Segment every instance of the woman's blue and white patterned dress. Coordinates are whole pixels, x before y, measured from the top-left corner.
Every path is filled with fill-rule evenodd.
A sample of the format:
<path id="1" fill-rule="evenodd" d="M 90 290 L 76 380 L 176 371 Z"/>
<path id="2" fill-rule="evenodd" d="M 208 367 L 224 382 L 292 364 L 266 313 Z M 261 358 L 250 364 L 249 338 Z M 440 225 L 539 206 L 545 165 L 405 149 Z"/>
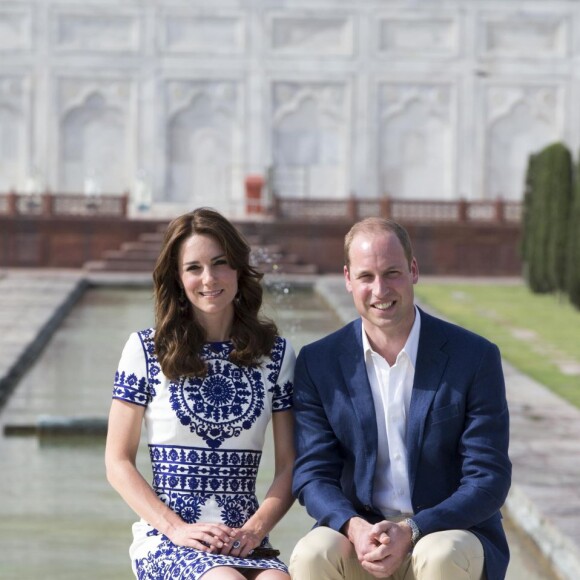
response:
<path id="1" fill-rule="evenodd" d="M 255 493 L 256 481 L 267 425 L 273 412 L 288 410 L 292 407 L 293 376 L 295 357 L 293 349 L 285 339 L 277 337 L 270 356 L 265 358 L 260 366 L 240 367 L 227 360 L 233 347 L 231 342 L 209 343 L 204 346 L 202 356 L 208 367 L 207 376 L 202 379 L 185 377 L 172 381 L 164 376 L 154 351 L 153 329 L 131 334 L 124 348 L 115 378 L 113 397 L 146 407 L 144 420 L 146 428 L 153 473 L 152 485 L 159 497 L 188 523 L 201 522 L 223 523 L 232 527 L 241 527 L 259 507 Z M 177 546 L 142 519 L 133 525 L 133 541 L 130 552 L 134 572 L 139 579 L 196 579 L 215 566 L 230 566 L 257 569 L 272 568 L 287 571 L 286 566 L 277 559 L 246 559 L 209 553 Z"/>

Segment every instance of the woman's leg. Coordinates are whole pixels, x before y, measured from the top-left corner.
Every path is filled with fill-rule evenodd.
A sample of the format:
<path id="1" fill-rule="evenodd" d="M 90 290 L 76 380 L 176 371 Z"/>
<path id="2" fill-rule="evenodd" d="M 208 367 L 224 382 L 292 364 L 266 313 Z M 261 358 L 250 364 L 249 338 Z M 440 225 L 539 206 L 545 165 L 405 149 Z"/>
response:
<path id="1" fill-rule="evenodd" d="M 226 566 L 220 566 L 213 568 L 204 574 L 203 573 L 202 580 L 245 580 L 246 578 L 243 574 L 236 569 L 232 567 Z"/>
<path id="2" fill-rule="evenodd" d="M 265 570 L 254 570 L 246 572 L 246 578 L 249 580 L 290 580 L 290 575 L 286 573 L 279 570 L 271 569 L 267 569 Z"/>

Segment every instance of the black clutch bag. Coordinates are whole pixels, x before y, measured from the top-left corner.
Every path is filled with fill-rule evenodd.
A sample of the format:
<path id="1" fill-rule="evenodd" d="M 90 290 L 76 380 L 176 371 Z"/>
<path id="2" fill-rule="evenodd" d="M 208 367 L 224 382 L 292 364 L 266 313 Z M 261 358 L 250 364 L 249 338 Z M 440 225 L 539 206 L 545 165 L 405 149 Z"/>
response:
<path id="1" fill-rule="evenodd" d="M 276 549 L 269 547 L 257 547 L 248 554 L 247 558 L 258 559 L 266 559 L 275 558 L 280 555 L 280 551 Z"/>

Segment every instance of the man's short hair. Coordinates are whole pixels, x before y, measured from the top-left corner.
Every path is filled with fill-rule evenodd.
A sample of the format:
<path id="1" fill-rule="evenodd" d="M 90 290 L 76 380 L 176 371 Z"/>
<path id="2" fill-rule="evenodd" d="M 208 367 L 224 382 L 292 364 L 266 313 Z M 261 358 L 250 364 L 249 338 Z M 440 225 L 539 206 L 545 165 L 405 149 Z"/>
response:
<path id="1" fill-rule="evenodd" d="M 412 246 L 408 232 L 403 226 L 393 220 L 387 218 L 373 217 L 369 217 L 354 224 L 346 235 L 344 242 L 344 258 L 346 267 L 350 268 L 350 247 L 355 236 L 360 233 L 374 233 L 387 232 L 395 234 L 403 248 L 406 259 L 410 269 L 413 258 L 413 253 Z"/>

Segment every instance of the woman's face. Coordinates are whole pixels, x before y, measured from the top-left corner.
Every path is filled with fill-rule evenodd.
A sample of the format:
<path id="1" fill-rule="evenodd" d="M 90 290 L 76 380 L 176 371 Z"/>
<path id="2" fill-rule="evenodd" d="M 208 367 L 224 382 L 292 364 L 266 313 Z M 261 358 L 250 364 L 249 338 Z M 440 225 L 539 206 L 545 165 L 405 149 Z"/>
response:
<path id="1" fill-rule="evenodd" d="M 233 302 L 238 290 L 238 273 L 228 264 L 224 249 L 214 237 L 209 235 L 195 234 L 183 241 L 178 258 L 179 278 L 187 298 L 192 305 L 197 319 L 204 326 L 213 325 L 222 323 L 226 325 L 231 324 L 234 312 Z"/>

